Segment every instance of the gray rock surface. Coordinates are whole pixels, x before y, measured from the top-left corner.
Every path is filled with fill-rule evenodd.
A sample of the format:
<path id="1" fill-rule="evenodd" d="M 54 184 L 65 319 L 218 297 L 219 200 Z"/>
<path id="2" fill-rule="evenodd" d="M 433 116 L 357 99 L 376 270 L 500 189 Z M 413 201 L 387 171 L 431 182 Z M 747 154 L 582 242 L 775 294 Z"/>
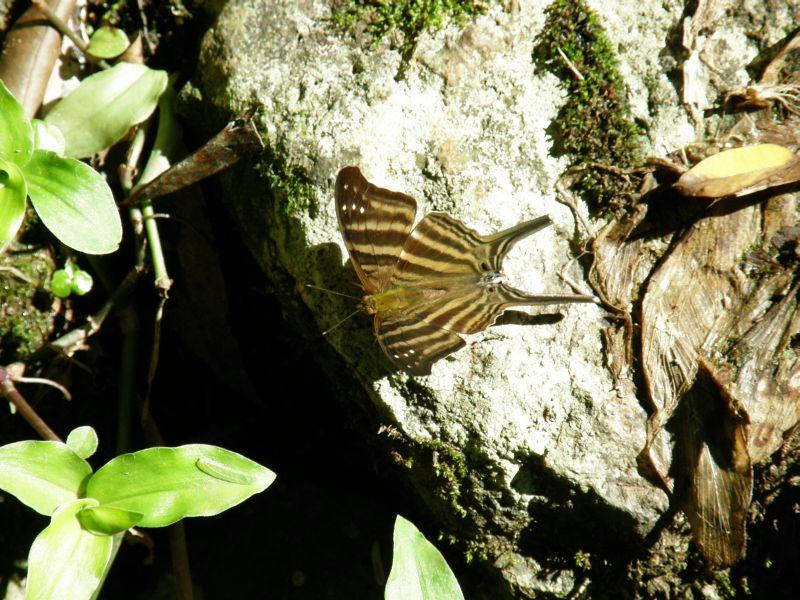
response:
<path id="1" fill-rule="evenodd" d="M 485 234 L 546 213 L 555 225 L 522 242 L 505 261 L 511 285 L 535 293 L 570 293 L 569 280 L 589 292 L 568 241 L 575 227 L 570 210 L 555 200 L 555 183 L 566 167 L 566 159 L 553 158 L 546 130 L 566 98 L 556 77 L 537 72 L 531 56 L 535 37 L 544 25 L 545 1 L 519 2 L 514 11 L 492 3 L 488 13 L 460 27 L 454 24 L 420 38 L 414 57 L 401 71 L 401 57 L 388 38 L 372 47 L 364 36 L 345 34 L 330 25 L 330 1 L 232 0 L 225 5 L 204 41 L 192 93 L 226 117 L 248 106 L 260 106 L 260 129 L 269 150 L 254 172 L 243 168 L 225 178 L 225 198 L 246 243 L 285 299 L 286 316 L 306 335 L 329 328 L 355 308 L 354 302 L 305 288 L 308 282 L 359 296 L 334 214 L 333 182 L 340 167 L 355 163 L 374 184 L 411 194 L 418 200 L 418 216 L 433 210 L 444 210 Z M 430 377 L 414 379 L 392 369 L 376 344 L 366 318 L 351 319 L 326 337 L 335 351 L 321 353 L 341 386 L 364 389 L 386 434 L 387 447 L 398 437 L 414 448 L 428 448 L 430 461 L 416 460 L 407 473 L 447 533 L 468 535 L 468 545 L 493 563 L 509 582 L 526 594 L 544 591 L 563 597 L 577 584 L 569 566 L 543 567 L 543 558 L 528 550 L 532 540 L 570 552 L 641 543 L 667 507 L 667 497 L 638 475 L 635 458 L 643 446 L 646 414 L 630 381 L 615 382 L 606 366 L 602 346 L 604 312 L 594 305 L 568 305 L 540 310 L 538 319 L 515 319 L 469 338 L 467 347 L 435 365 Z M 617 48 L 634 116 L 646 125 L 648 151 L 659 155 L 694 140 L 695 128 L 670 77 L 680 60 L 664 45 L 683 17 L 681 3 L 626 0 L 615 3 L 590 2 Z M 757 51 L 733 17 L 724 18 L 706 44 L 725 60 L 725 77 L 703 70 L 706 85 L 747 81 L 745 67 Z M 440 487 L 454 486 L 443 495 L 429 486 L 432 480 Z M 765 29 L 776 42 L 785 30 Z"/>

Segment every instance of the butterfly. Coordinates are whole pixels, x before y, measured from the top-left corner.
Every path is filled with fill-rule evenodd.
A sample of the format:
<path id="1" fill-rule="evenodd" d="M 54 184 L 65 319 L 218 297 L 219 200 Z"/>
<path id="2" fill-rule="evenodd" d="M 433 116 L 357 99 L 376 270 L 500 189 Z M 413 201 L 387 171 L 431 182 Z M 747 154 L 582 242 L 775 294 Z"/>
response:
<path id="1" fill-rule="evenodd" d="M 542 216 L 488 236 L 481 235 L 446 213 L 432 212 L 425 215 L 414 228 L 416 201 L 412 196 L 371 185 L 356 166 L 347 166 L 338 173 L 335 186 L 335 204 L 340 230 L 364 293 L 361 303 L 363 310 L 374 317 L 374 332 L 381 347 L 392 363 L 413 375 L 429 375 L 433 363 L 463 347 L 466 343 L 459 334 L 476 334 L 492 324 L 502 312 L 513 306 L 595 301 L 591 295 L 530 295 L 507 285 L 501 269 L 502 260 L 518 241 L 550 224 L 550 217 Z"/>

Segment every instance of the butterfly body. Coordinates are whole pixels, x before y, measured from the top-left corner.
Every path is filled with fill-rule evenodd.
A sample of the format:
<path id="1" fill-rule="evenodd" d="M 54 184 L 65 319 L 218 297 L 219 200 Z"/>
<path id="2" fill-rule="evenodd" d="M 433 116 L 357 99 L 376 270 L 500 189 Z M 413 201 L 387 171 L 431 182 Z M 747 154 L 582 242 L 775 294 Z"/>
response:
<path id="1" fill-rule="evenodd" d="M 436 296 L 436 290 L 423 290 L 406 287 L 396 287 L 365 296 L 362 300 L 362 306 L 367 314 L 371 315 L 380 314 L 387 314 L 407 310 L 418 304 L 427 297 Z"/>
<path id="2" fill-rule="evenodd" d="M 501 266 L 502 259 L 519 240 L 550 224 L 549 217 L 540 217 L 488 236 L 480 235 L 446 213 L 434 212 L 428 214 L 413 227 L 417 204 L 412 197 L 375 186 L 367 181 L 356 167 L 344 167 L 337 176 L 335 196 L 339 225 L 353 265 L 365 292 L 360 306 L 374 318 L 374 332 L 384 352 L 399 367 L 415 375 L 429 374 L 432 363 L 466 345 L 460 334 L 476 333 L 491 325 L 504 310 L 513 306 L 594 301 L 591 296 L 569 295 L 531 295 L 506 285 Z"/>

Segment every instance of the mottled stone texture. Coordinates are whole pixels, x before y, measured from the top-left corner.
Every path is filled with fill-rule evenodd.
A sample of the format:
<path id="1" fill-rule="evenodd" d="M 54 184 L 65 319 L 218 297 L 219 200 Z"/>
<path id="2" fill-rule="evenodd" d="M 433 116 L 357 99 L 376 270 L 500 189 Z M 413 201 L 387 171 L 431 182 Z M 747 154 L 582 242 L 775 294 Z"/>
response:
<path id="1" fill-rule="evenodd" d="M 505 262 L 511 284 L 531 292 L 571 292 L 565 281 L 582 282 L 585 276 L 572 257 L 569 241 L 575 226 L 571 212 L 555 200 L 555 184 L 568 160 L 552 156 L 547 129 L 565 99 L 562 84 L 532 61 L 534 40 L 544 23 L 545 1 L 491 4 L 486 15 L 421 36 L 413 58 L 405 65 L 390 36 L 373 46 L 364 34 L 338 31 L 331 25 L 331 3 L 324 0 L 232 0 L 224 6 L 204 40 L 198 70 L 184 96 L 195 115 L 212 115 L 204 123 L 220 123 L 246 107 L 255 106 L 266 149 L 259 161 L 241 166 L 224 178 L 224 200 L 241 230 L 241 236 L 285 300 L 285 314 L 303 336 L 331 327 L 354 308 L 355 302 L 305 288 L 308 282 L 358 296 L 334 215 L 332 185 L 339 168 L 354 163 L 376 184 L 416 196 L 420 213 L 444 209 L 484 234 L 548 213 L 556 225 L 519 244 Z M 637 474 L 635 457 L 643 445 L 646 415 L 630 381 L 613 381 L 602 352 L 603 310 L 590 304 L 539 309 L 533 319 L 516 316 L 469 339 L 468 347 L 435 365 L 431 377 L 414 379 L 393 370 L 375 342 L 366 318 L 352 319 L 326 337 L 332 348 L 310 350 L 343 389 L 369 399 L 373 415 L 390 433 L 382 438 L 447 535 L 455 536 L 465 550 L 492 565 L 523 595 L 547 592 L 563 597 L 579 583 L 583 557 L 640 548 L 667 506 L 667 497 Z M 657 155 L 694 140 L 694 126 L 681 105 L 674 81 L 681 48 L 671 48 L 684 9 L 680 3 L 626 1 L 611 3 L 591 2 L 617 51 L 633 115 L 645 129 L 644 146 Z M 746 77 L 744 68 L 756 51 L 733 18 L 725 17 L 707 46 L 724 45 L 725 68 L 734 80 Z M 785 32 L 769 30 L 775 41 Z"/>

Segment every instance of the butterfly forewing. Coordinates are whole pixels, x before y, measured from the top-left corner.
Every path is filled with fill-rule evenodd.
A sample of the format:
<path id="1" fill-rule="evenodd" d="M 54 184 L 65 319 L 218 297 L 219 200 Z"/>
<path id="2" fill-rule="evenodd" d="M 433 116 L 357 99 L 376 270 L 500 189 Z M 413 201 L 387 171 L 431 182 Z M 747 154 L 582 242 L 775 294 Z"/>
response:
<path id="1" fill-rule="evenodd" d="M 416 202 L 412 197 L 375 186 L 368 182 L 356 167 L 346 167 L 338 173 L 335 190 L 336 210 L 341 232 L 356 272 L 366 292 L 372 294 L 384 289 L 392 273 L 403 246 L 411 231 L 416 211 Z"/>
<path id="2" fill-rule="evenodd" d="M 453 276 L 473 276 L 473 283 L 477 284 L 482 276 L 490 272 L 500 272 L 502 260 L 508 252 L 520 239 L 550 224 L 548 216 L 525 222 L 491 236 L 482 236 L 447 214 L 435 212 L 427 215 L 420 221 L 404 244 L 390 285 L 419 285 Z"/>

